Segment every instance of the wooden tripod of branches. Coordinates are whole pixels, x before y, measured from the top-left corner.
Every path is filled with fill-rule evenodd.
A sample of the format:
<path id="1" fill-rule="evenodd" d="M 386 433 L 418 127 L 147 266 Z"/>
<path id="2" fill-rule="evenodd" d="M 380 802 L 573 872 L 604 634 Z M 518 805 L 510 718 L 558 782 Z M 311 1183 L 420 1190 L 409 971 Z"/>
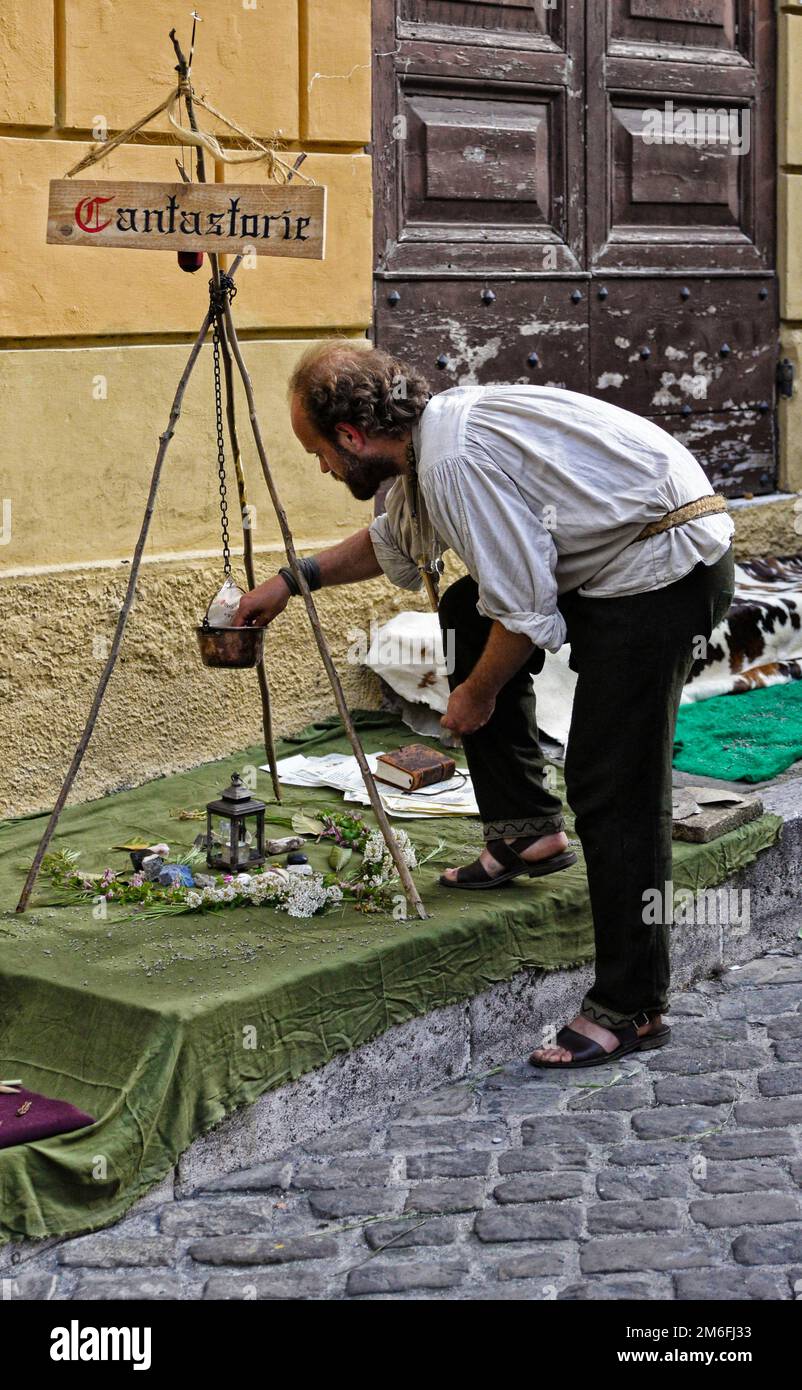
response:
<path id="1" fill-rule="evenodd" d="M 158 492 L 165 456 L 179 419 L 186 387 L 211 325 L 216 322 L 224 370 L 227 422 L 241 509 L 245 517 L 245 487 L 236 422 L 233 382 L 233 361 L 242 379 L 248 406 L 250 424 L 265 481 L 276 514 L 290 566 L 305 603 L 308 617 L 337 705 L 386 844 L 392 856 L 409 904 L 422 919 L 427 915 L 408 866 L 390 824 L 348 708 L 346 698 L 305 576 L 299 564 L 291 529 L 271 471 L 256 410 L 252 383 L 242 354 L 216 255 L 210 254 L 213 288 L 210 304 L 176 390 L 166 428 L 160 439 L 142 524 L 132 560 L 125 597 L 121 607 L 112 644 L 91 705 L 87 720 L 26 878 L 16 911 L 24 911 L 64 806 L 92 736 L 104 695 L 114 669 L 136 591 L 136 584 Z M 280 795 L 273 741 L 268 682 L 263 662 L 257 668 L 262 708 L 266 751 L 277 801 Z M 170 35 L 176 53 L 179 78 L 183 81 L 189 124 L 196 130 L 188 65 L 173 29 Z M 252 540 L 249 525 L 243 524 L 244 564 L 249 587 L 255 586 Z M 203 147 L 197 145 L 197 169 L 199 181 L 206 181 Z M 232 281 L 243 258 L 237 257 L 227 275 Z"/>

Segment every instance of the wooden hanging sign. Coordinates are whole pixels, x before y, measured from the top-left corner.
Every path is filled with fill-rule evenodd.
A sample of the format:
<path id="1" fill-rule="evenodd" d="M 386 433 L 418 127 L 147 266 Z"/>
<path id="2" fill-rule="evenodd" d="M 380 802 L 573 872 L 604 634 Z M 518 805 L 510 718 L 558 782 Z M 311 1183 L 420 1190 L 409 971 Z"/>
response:
<path id="1" fill-rule="evenodd" d="M 156 250 L 225 252 L 316 259 L 325 259 L 326 188 L 299 184 L 293 186 L 124 182 L 63 180 L 51 180 L 46 242 L 61 245 L 77 245 Z"/>

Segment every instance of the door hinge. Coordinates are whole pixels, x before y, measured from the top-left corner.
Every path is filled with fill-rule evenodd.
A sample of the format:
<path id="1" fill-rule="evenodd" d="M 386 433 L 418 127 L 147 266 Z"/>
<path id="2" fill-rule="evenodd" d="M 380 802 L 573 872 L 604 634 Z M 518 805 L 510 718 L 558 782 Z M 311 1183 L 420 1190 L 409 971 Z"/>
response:
<path id="1" fill-rule="evenodd" d="M 777 364 L 776 373 L 776 382 L 779 395 L 786 398 L 791 398 L 793 394 L 795 375 L 795 369 L 793 364 L 788 358 L 784 358 Z"/>

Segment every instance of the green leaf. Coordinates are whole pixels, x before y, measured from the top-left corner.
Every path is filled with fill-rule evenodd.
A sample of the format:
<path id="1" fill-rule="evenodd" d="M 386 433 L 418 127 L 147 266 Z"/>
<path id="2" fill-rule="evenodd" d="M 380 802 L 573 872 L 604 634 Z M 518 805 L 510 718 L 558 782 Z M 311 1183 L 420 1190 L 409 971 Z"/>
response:
<path id="1" fill-rule="evenodd" d="M 331 868 L 336 872 L 341 871 L 352 857 L 353 850 L 344 846 L 333 845 L 328 858 L 328 862 Z"/>
<path id="2" fill-rule="evenodd" d="M 299 810 L 292 817 L 292 828 L 297 834 L 306 835 L 319 835 L 324 833 L 326 827 L 324 823 L 307 815 L 303 810 Z"/>

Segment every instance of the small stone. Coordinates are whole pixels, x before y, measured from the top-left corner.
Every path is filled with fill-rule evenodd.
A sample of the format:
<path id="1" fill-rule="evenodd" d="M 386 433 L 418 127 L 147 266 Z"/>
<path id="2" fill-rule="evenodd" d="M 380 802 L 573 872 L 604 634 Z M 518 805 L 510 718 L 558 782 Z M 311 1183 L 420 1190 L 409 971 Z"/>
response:
<path id="1" fill-rule="evenodd" d="M 259 1233 L 267 1228 L 274 1204 L 269 1201 L 243 1204 L 236 1201 L 189 1201 L 172 1202 L 162 1210 L 159 1223 L 160 1231 L 169 1236 L 207 1236 L 232 1235 L 239 1233 Z"/>
<path id="2" fill-rule="evenodd" d="M 89 1301 L 173 1301 L 186 1297 L 179 1277 L 172 1274 L 164 1275 L 134 1275 L 126 1274 L 125 1278 L 93 1275 L 83 1275 L 79 1277 L 72 1298 Z M 195 1297 L 201 1294 L 199 1285 Z"/>
<path id="3" fill-rule="evenodd" d="M 248 1169 L 238 1170 L 216 1180 L 204 1184 L 197 1191 L 213 1193 L 222 1191 L 243 1192 L 256 1192 L 280 1189 L 288 1185 L 290 1169 L 288 1163 L 274 1162 Z"/>
<path id="4" fill-rule="evenodd" d="M 540 1172 L 513 1178 L 496 1186 L 494 1192 L 495 1199 L 502 1204 L 536 1201 L 558 1201 L 563 1199 L 582 1196 L 585 1189 L 585 1180 L 582 1174 L 575 1172 Z"/>
<path id="5" fill-rule="evenodd" d="M 292 1189 L 327 1191 L 337 1188 L 350 1186 L 374 1188 L 389 1181 L 392 1173 L 392 1162 L 390 1158 L 377 1157 L 352 1160 L 342 1159 L 335 1165 L 307 1162 L 297 1164 L 292 1173 L 291 1185 Z"/>
<path id="6" fill-rule="evenodd" d="M 584 1283 L 571 1285 L 561 1291 L 557 1296 L 558 1301 L 642 1301 L 665 1300 L 672 1298 L 670 1290 L 665 1282 L 633 1278 L 616 1279 L 595 1279 Z"/>
<path id="7" fill-rule="evenodd" d="M 388 1147 L 402 1153 L 443 1147 L 451 1149 L 489 1145 L 497 1138 L 509 1139 L 506 1128 L 500 1121 L 485 1119 L 424 1124 L 391 1124 L 388 1130 L 387 1141 Z"/>
<path id="8" fill-rule="evenodd" d="M 378 1250 L 390 1245 L 394 1249 L 424 1246 L 440 1246 L 452 1243 L 457 1237 L 459 1230 L 458 1222 L 452 1218 L 434 1217 L 420 1221 L 409 1218 L 383 1222 L 377 1222 L 365 1227 L 364 1233 L 367 1244 L 371 1249 Z"/>
<path id="9" fill-rule="evenodd" d="M 593 1235 L 602 1235 L 620 1233 L 637 1233 L 641 1231 L 655 1231 L 678 1230 L 680 1225 L 679 1208 L 675 1202 L 663 1199 L 647 1201 L 629 1200 L 603 1202 L 589 1208 L 587 1215 L 589 1233 Z"/>
<path id="10" fill-rule="evenodd" d="M 479 1239 L 485 1242 L 510 1242 L 532 1240 L 558 1240 L 575 1239 L 580 1235 L 582 1223 L 580 1211 L 561 1205 L 550 1206 L 543 1204 L 531 1207 L 520 1205 L 505 1209 L 495 1209 L 489 1208 L 478 1213 L 474 1223 L 474 1230 Z"/>
<path id="11" fill-rule="evenodd" d="M 183 886 L 190 888 L 194 886 L 195 880 L 188 865 L 178 864 L 165 864 L 158 873 L 158 883 L 165 887 Z"/>
<path id="12" fill-rule="evenodd" d="M 566 1169 L 587 1170 L 591 1165 L 590 1151 L 586 1145 L 578 1143 L 574 1146 L 542 1148 L 516 1149 L 507 1151 L 498 1157 L 498 1170 L 501 1175 L 535 1171 L 544 1171 L 551 1172 L 557 1169 Z"/>
<path id="13" fill-rule="evenodd" d="M 732 1247 L 732 1255 L 739 1264 L 752 1265 L 787 1265 L 802 1259 L 802 1225 L 788 1231 L 780 1231 L 775 1228 L 769 1231 L 744 1233 L 735 1238 Z"/>
<path id="14" fill-rule="evenodd" d="M 722 1018 L 735 1018 L 739 1017 L 763 1021 L 768 1019 L 773 1015 L 777 1015 L 797 1009 L 799 1005 L 799 986 L 794 983 L 782 985 L 768 985 L 735 989 L 720 1001 L 720 1013 Z"/>
<path id="15" fill-rule="evenodd" d="M 677 1269 L 712 1266 L 717 1262 L 716 1252 L 704 1242 L 692 1237 L 680 1235 L 662 1237 L 658 1240 L 653 1237 L 612 1238 L 591 1240 L 581 1250 L 579 1263 L 584 1274 L 628 1272 L 670 1272 Z"/>
<path id="16" fill-rule="evenodd" d="M 712 1072 L 749 1070 L 765 1065 L 769 1057 L 765 1049 L 755 1044 L 726 1042 L 709 1046 L 702 1044 L 692 1049 L 670 1047 L 646 1056 L 650 1072 L 665 1072 L 692 1075 L 706 1075 Z"/>
<path id="17" fill-rule="evenodd" d="M 410 1212 L 445 1214 L 449 1212 L 475 1210 L 481 1205 L 484 1195 L 484 1185 L 478 1182 L 464 1181 L 453 1181 L 414 1186 L 410 1191 L 403 1210 Z"/>
<path id="18" fill-rule="evenodd" d="M 392 1214 L 392 1207 L 396 1205 L 395 1198 L 386 1190 L 377 1190 L 366 1188 L 311 1191 L 309 1195 L 309 1201 L 312 1212 L 319 1217 L 337 1219 L 347 1217 Z"/>
<path id="19" fill-rule="evenodd" d="M 513 1259 L 504 1260 L 499 1264 L 497 1272 L 499 1280 L 504 1282 L 518 1279 L 559 1276 L 565 1272 L 567 1257 L 565 1250 L 555 1246 L 546 1246 L 541 1249 Z"/>
<path id="20" fill-rule="evenodd" d="M 687 1165 L 689 1154 L 688 1143 L 651 1141 L 647 1144 L 640 1142 L 631 1142 L 615 1146 L 610 1151 L 608 1160 L 611 1165 L 626 1167 L 637 1166 L 652 1166 L 674 1164 Z"/>
<path id="21" fill-rule="evenodd" d="M 767 1035 L 773 1039 L 781 1040 L 802 1039 L 802 1013 L 795 1012 L 787 1016 L 774 1019 L 767 1024 Z"/>
<path id="22" fill-rule="evenodd" d="M 690 1205 L 690 1214 L 693 1220 L 709 1228 L 731 1227 L 741 1225 L 768 1225 L 802 1220 L 802 1208 L 796 1194 L 749 1192 L 692 1201 Z"/>
<path id="23" fill-rule="evenodd" d="M 665 1109 L 658 1109 L 639 1112 L 632 1116 L 632 1126 L 641 1139 L 671 1139 L 675 1137 L 699 1135 L 706 1132 L 727 1119 L 727 1111 L 705 1106 L 672 1106 Z"/>
<path id="24" fill-rule="evenodd" d="M 372 1261 L 349 1272 L 346 1288 L 349 1295 L 354 1296 L 369 1294 L 394 1293 L 417 1289 L 437 1290 L 451 1288 L 460 1284 L 468 1271 L 467 1263 L 458 1263 L 423 1265 L 415 1261 L 380 1265 Z"/>
<path id="25" fill-rule="evenodd" d="M 303 849 L 304 842 L 303 837 L 299 836 L 284 837 L 268 839 L 265 842 L 264 847 L 266 855 L 277 855 Z"/>
<path id="26" fill-rule="evenodd" d="M 31 1301 L 50 1301 L 56 1298 L 63 1282 L 58 1275 L 45 1273 L 21 1273 L 4 1275 L 0 1281 L 0 1297 L 4 1301 L 20 1300 Z"/>
<path id="27" fill-rule="evenodd" d="M 725 1076 L 674 1076 L 659 1076 L 655 1083 L 655 1097 L 658 1104 L 670 1106 L 695 1104 L 708 1105 L 720 1105 L 737 1098 L 741 1088 L 733 1078 Z"/>
<path id="28" fill-rule="evenodd" d="M 315 1139 L 305 1141 L 302 1147 L 309 1153 L 324 1155 L 368 1149 L 376 1132 L 375 1125 L 360 1122 L 328 1132 Z"/>
<path id="29" fill-rule="evenodd" d="M 305 876 L 313 874 L 312 866 L 308 862 L 300 863 L 290 863 L 288 859 L 286 868 L 286 872 L 298 876 Z"/>
<path id="30" fill-rule="evenodd" d="M 616 1115 L 580 1115 L 573 1114 L 526 1120 L 522 1126 L 522 1141 L 525 1146 L 556 1143 L 570 1144 L 574 1140 L 590 1143 L 614 1143 L 624 1137 L 624 1123 L 622 1118 Z"/>
<path id="31" fill-rule="evenodd" d="M 245 1276 L 212 1276 L 206 1283 L 203 1295 L 204 1300 L 233 1301 L 239 1300 L 276 1301 L 303 1299 L 323 1295 L 327 1292 L 328 1278 L 313 1270 L 282 1270 L 279 1276 L 271 1276 L 258 1273 Z"/>
<path id="32" fill-rule="evenodd" d="M 687 1168 L 666 1168 L 654 1173 L 626 1173 L 611 1169 L 600 1171 L 596 1178 L 597 1196 L 604 1201 L 650 1200 L 685 1196 L 688 1188 L 688 1177 Z"/>
<path id="33" fill-rule="evenodd" d="M 679 1273 L 675 1276 L 677 1299 L 684 1301 L 718 1301 L 781 1300 L 790 1298 L 788 1282 L 785 1276 L 767 1271 L 750 1273 L 737 1269 L 719 1269 L 700 1272 Z"/>
<path id="34" fill-rule="evenodd" d="M 407 1179 L 423 1179 L 435 1177 L 461 1177 L 482 1176 L 488 1172 L 490 1160 L 490 1151 L 470 1151 L 453 1153 L 435 1153 L 420 1155 L 410 1155 L 406 1160 Z"/>
<path id="35" fill-rule="evenodd" d="M 775 1068 L 758 1074 L 758 1088 L 763 1096 L 781 1096 L 802 1094 L 802 1066 L 787 1065 L 781 1068 Z"/>
<path id="36" fill-rule="evenodd" d="M 162 857 L 157 855 L 149 855 L 143 859 L 142 866 L 142 871 L 147 881 L 158 881 L 160 873 L 164 865 L 164 861 Z"/>
<path id="37" fill-rule="evenodd" d="M 671 1001 L 671 1018 L 702 1017 L 708 1012 L 709 1005 L 702 995 L 691 993 L 678 996 Z"/>
<path id="38" fill-rule="evenodd" d="M 788 1186 L 788 1177 L 776 1164 L 764 1165 L 754 1161 L 743 1161 L 732 1163 L 713 1163 L 708 1165 L 704 1176 L 695 1177 L 695 1182 L 703 1191 L 714 1194 L 766 1191 Z"/>
<path id="39" fill-rule="evenodd" d="M 69 1241 L 57 1250 L 57 1260 L 60 1265 L 109 1268 L 120 1267 L 147 1266 L 154 1267 L 172 1265 L 175 1259 L 176 1249 L 174 1241 L 156 1237 L 146 1237 L 106 1234 L 88 1236 Z"/>
<path id="40" fill-rule="evenodd" d="M 737 1123 L 749 1126 L 759 1126 L 778 1127 L 802 1124 L 802 1096 L 795 1096 L 784 1099 L 744 1102 L 737 1106 L 735 1112 Z"/>
<path id="41" fill-rule="evenodd" d="M 742 1019 L 706 1019 L 690 1022 L 684 1021 L 674 1029 L 674 1036 L 679 1047 L 684 1050 L 694 1047 L 700 1046 L 706 1049 L 711 1042 L 732 1042 L 747 1039 L 747 1022 Z"/>
<path id="42" fill-rule="evenodd" d="M 701 1150 L 706 1157 L 714 1159 L 720 1158 L 733 1160 L 792 1155 L 795 1151 L 793 1136 L 786 1132 L 746 1132 L 734 1130 L 707 1137 L 701 1141 Z"/>
<path id="43" fill-rule="evenodd" d="M 570 1113 L 586 1113 L 590 1111 L 628 1111 L 650 1104 L 650 1093 L 643 1083 L 635 1085 L 617 1085 L 597 1090 L 583 1091 L 569 1102 Z"/>
<path id="44" fill-rule="evenodd" d="M 721 985 L 727 990 L 746 986 L 796 984 L 802 983 L 802 960 L 791 956 L 763 956 L 739 968 L 728 971 L 721 979 Z"/>
<path id="45" fill-rule="evenodd" d="M 802 1062 L 802 1037 L 782 1041 L 779 1040 L 774 1043 L 774 1050 L 777 1061 L 784 1063 Z"/>
<path id="46" fill-rule="evenodd" d="M 201 889 L 217 887 L 217 880 L 213 875 L 202 873 L 195 873 L 194 878 L 196 887 Z"/>
<path id="47" fill-rule="evenodd" d="M 262 1236 L 212 1237 L 198 1241 L 189 1247 L 188 1253 L 196 1262 L 217 1265 L 266 1265 L 290 1263 L 297 1260 L 309 1260 L 329 1258 L 337 1255 L 339 1247 L 335 1238 L 323 1234 L 314 1236 Z"/>
<path id="48" fill-rule="evenodd" d="M 396 1114 L 397 1119 L 413 1119 L 441 1115 L 445 1117 L 455 1117 L 472 1109 L 475 1103 L 473 1097 L 466 1086 L 450 1086 L 434 1093 L 408 1102 L 399 1108 Z"/>
<path id="49" fill-rule="evenodd" d="M 308 856 L 304 853 L 296 851 L 288 854 L 286 860 L 287 867 L 298 865 L 307 865 L 309 862 Z"/>

